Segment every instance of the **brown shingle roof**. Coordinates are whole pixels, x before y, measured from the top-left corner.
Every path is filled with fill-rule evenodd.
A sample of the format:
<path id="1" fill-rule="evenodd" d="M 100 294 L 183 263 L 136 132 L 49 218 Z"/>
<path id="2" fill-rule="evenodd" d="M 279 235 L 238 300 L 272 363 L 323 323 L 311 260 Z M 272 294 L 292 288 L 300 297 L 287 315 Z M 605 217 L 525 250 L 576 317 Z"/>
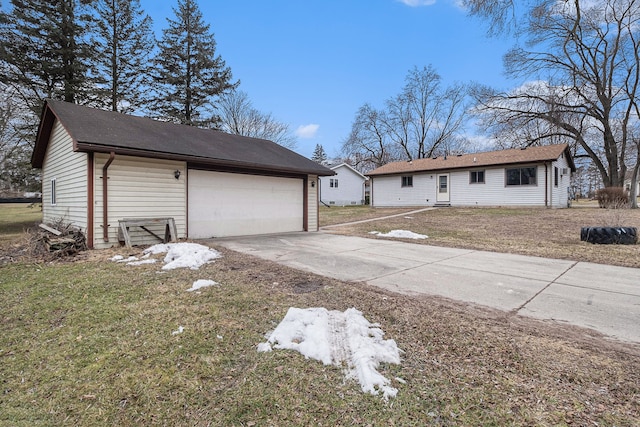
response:
<path id="1" fill-rule="evenodd" d="M 389 175 L 407 173 L 423 172 L 495 166 L 511 164 L 517 164 L 532 163 L 557 160 L 564 152 L 571 169 L 576 170 L 570 155 L 567 144 L 554 145 L 531 147 L 524 149 L 512 149 L 488 152 L 440 157 L 388 163 L 368 173 L 369 176 Z"/>
<path id="2" fill-rule="evenodd" d="M 54 120 L 57 118 L 72 137 L 75 151 L 86 152 L 113 152 L 119 154 L 187 161 L 197 165 L 291 174 L 334 175 L 333 171 L 271 141 L 229 134 L 218 131 L 158 121 L 152 119 L 96 109 L 65 102 L 48 100 L 44 106 L 34 152 L 32 156 L 32 165 L 39 169 L 42 165 Z"/>

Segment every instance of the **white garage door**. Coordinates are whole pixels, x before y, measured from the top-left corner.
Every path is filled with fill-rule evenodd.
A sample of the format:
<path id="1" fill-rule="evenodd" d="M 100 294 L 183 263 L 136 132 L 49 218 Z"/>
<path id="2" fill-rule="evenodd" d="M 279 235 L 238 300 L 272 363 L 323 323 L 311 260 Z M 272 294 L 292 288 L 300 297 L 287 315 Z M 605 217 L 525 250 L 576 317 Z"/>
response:
<path id="1" fill-rule="evenodd" d="M 263 234 L 294 231 L 303 231 L 303 179 L 259 176 L 195 170 L 188 170 L 188 234 L 190 238 L 203 238 Z"/>

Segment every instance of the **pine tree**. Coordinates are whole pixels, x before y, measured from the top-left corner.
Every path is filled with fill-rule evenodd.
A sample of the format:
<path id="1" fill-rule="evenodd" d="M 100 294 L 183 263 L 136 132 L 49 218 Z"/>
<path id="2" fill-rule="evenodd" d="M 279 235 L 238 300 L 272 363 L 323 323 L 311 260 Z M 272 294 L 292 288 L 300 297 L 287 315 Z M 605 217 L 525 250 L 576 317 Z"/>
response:
<path id="1" fill-rule="evenodd" d="M 99 104 L 107 104 L 112 111 L 128 112 L 134 111 L 143 106 L 145 97 L 148 87 L 149 65 L 150 57 L 155 46 L 155 41 L 153 35 L 151 18 L 141 10 L 139 0 L 99 0 L 94 4 L 97 27 L 93 41 L 97 55 L 93 70 L 100 78 Z"/>
<path id="2" fill-rule="evenodd" d="M 327 161 L 327 156 L 325 151 L 322 145 L 321 144 L 317 144 L 314 151 L 313 155 L 311 159 L 312 160 L 319 164 L 324 165 Z"/>
<path id="3" fill-rule="evenodd" d="M 174 9 L 175 19 L 168 19 L 169 27 L 163 30 L 163 36 L 159 44 L 160 51 L 154 61 L 156 72 L 154 76 L 156 96 L 153 109 L 159 118 L 184 124 L 202 126 L 217 122 L 216 118 L 205 114 L 207 107 L 213 105 L 216 96 L 234 88 L 237 84 L 231 83 L 232 73 L 220 56 L 216 56 L 216 42 L 208 24 L 204 24 L 202 15 L 195 0 L 178 0 L 178 7 Z"/>
<path id="4" fill-rule="evenodd" d="M 11 0 L 11 13 L 0 12 L 0 61 L 2 69 L 1 81 L 20 91 L 21 96 L 35 110 L 41 109 L 41 101 L 45 98 L 61 99 L 70 102 L 83 102 L 86 98 L 85 90 L 91 86 L 88 82 L 89 76 L 87 72 L 92 53 L 86 40 L 86 33 L 90 25 L 90 17 L 86 14 L 79 0 L 60 0 L 53 2 L 46 0 Z"/>

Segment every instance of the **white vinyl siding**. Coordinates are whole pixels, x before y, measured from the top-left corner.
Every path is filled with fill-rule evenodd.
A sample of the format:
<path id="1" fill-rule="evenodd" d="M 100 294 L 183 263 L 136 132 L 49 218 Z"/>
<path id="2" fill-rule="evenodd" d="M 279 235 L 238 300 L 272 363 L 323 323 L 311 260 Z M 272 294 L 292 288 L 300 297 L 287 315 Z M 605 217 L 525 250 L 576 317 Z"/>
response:
<path id="1" fill-rule="evenodd" d="M 318 231 L 318 223 L 319 219 L 318 214 L 318 206 L 319 202 L 318 198 L 319 188 L 319 180 L 317 176 L 312 175 L 308 177 L 307 184 L 307 201 L 308 223 L 308 231 Z M 312 182 L 316 182 L 314 186 L 312 186 Z"/>
<path id="2" fill-rule="evenodd" d="M 177 228 L 178 238 L 186 238 L 186 170 L 184 162 L 116 155 L 107 171 L 108 179 L 108 218 L 109 242 L 103 241 L 103 167 L 110 156 L 96 153 L 95 158 L 95 202 L 94 215 L 95 219 L 94 236 L 96 248 L 118 245 L 118 221 L 124 218 L 148 218 L 173 217 Z M 156 238 L 136 227 L 131 229 L 134 244 L 154 244 L 159 242 Z M 179 180 L 174 177 L 175 170 L 180 170 L 181 174 Z M 163 230 L 151 230 L 161 236 L 165 235 Z"/>
<path id="3" fill-rule="evenodd" d="M 480 185 L 470 182 L 470 171 L 479 169 L 454 170 L 449 172 L 449 181 L 450 205 L 455 206 L 545 206 L 560 208 L 567 207 L 568 189 L 570 182 L 570 171 L 565 158 L 561 157 L 555 162 L 548 162 L 546 168 L 544 164 L 532 165 L 523 165 L 523 167 L 535 167 L 537 184 L 533 185 L 510 186 L 506 185 L 506 169 L 512 166 L 503 166 L 483 169 L 484 173 L 484 182 Z M 413 173 L 413 187 L 404 187 L 400 185 L 402 175 L 374 176 L 372 180 L 373 196 L 373 207 L 432 206 L 436 203 L 436 193 L 438 186 L 437 177 L 440 173 L 422 173 Z M 558 187 L 554 187 L 553 172 L 554 165 L 558 167 L 560 171 Z M 563 170 L 567 170 L 567 174 L 562 174 Z M 547 192 L 545 196 L 545 187 Z"/>
<path id="4" fill-rule="evenodd" d="M 414 206 L 433 206 L 436 202 L 436 174 L 413 174 L 411 187 L 401 185 L 402 181 L 400 175 L 386 176 L 377 176 L 372 178 L 372 197 L 374 207 L 391 207 Z"/>
<path id="5" fill-rule="evenodd" d="M 193 170 L 189 170 L 189 238 L 205 238 L 261 234 L 298 231 L 303 231 L 303 189 L 303 179 L 252 175 L 246 174 Z"/>
<path id="6" fill-rule="evenodd" d="M 43 201 L 42 205 L 43 213 L 43 223 L 54 223 L 59 221 L 76 226 L 86 233 L 87 223 L 87 206 L 88 190 L 87 185 L 88 167 L 87 154 L 73 152 L 73 142 L 70 136 L 56 119 L 53 127 L 42 169 Z M 52 190 L 55 190 L 55 200 L 51 200 Z M 51 189 L 54 182 L 55 189 Z"/>
<path id="7" fill-rule="evenodd" d="M 469 170 L 464 170 L 451 172 L 450 177 L 451 206 L 544 206 L 545 197 L 544 190 L 544 175 L 545 169 L 544 165 L 537 165 L 536 170 L 536 178 L 539 185 L 510 186 L 506 185 L 505 171 L 508 167 L 485 168 L 484 185 L 469 184 Z"/>
<path id="8" fill-rule="evenodd" d="M 323 202 L 329 205 L 347 206 L 348 205 L 360 205 L 364 203 L 364 183 L 366 180 L 363 176 L 355 172 L 346 165 L 341 165 L 331 169 L 337 174 L 332 177 L 322 177 L 320 180 L 321 188 L 320 195 Z"/>
<path id="9" fill-rule="evenodd" d="M 550 206 L 556 208 L 564 208 L 568 207 L 569 201 L 569 192 L 571 177 L 571 171 L 568 165 L 566 158 L 562 156 L 550 166 Z M 558 167 L 558 185 L 555 187 L 553 168 Z"/>

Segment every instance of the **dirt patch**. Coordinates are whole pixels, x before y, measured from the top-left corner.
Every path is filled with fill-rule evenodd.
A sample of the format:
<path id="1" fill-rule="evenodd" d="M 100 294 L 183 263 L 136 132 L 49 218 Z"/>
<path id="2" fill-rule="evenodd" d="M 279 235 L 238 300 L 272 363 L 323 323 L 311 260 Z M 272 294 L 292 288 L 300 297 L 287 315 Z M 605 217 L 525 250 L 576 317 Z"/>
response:
<path id="1" fill-rule="evenodd" d="M 321 282 L 317 281 L 310 281 L 308 282 L 302 282 L 297 284 L 293 286 L 293 292 L 297 294 L 310 293 L 321 289 L 325 286 Z"/>

